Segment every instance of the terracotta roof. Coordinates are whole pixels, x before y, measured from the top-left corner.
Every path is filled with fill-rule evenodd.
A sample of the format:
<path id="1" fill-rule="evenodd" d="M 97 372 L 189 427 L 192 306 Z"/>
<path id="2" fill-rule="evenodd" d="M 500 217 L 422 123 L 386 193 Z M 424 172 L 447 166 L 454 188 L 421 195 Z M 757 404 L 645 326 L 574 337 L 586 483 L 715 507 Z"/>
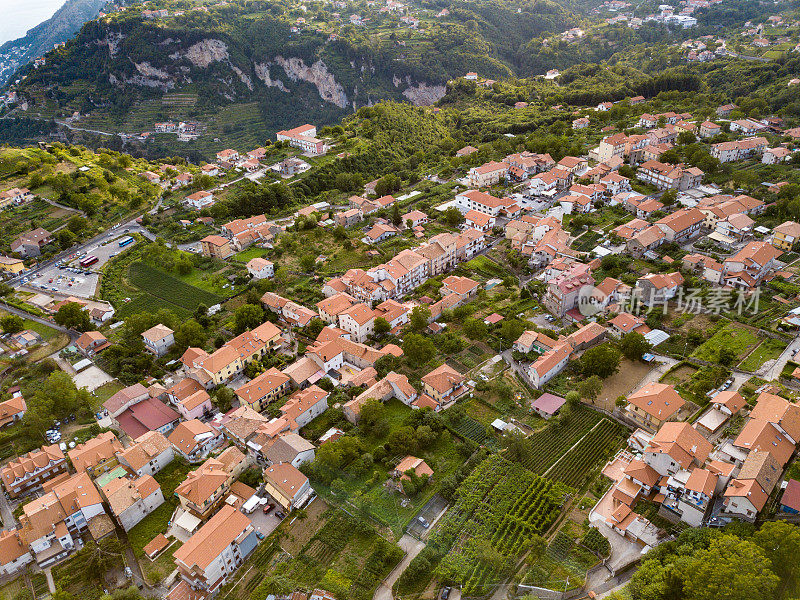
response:
<path id="1" fill-rule="evenodd" d="M 149 393 L 144 385 L 139 383 L 126 387 L 113 395 L 103 403 L 103 407 L 113 415 L 133 401 L 149 397 Z"/>
<path id="2" fill-rule="evenodd" d="M 170 328 L 160 323 L 143 332 L 142 336 L 147 340 L 155 343 L 165 338 L 174 333 Z"/>
<path id="3" fill-rule="evenodd" d="M 143 547 L 143 550 L 146 555 L 151 558 L 155 556 L 169 545 L 169 540 L 163 533 L 159 533 L 154 539 Z"/>
<path id="4" fill-rule="evenodd" d="M 64 460 L 65 456 L 57 444 L 47 446 L 43 446 L 39 449 L 30 452 L 21 456 L 12 459 L 0 470 L 0 475 L 7 489 L 9 488 L 16 478 L 23 478 L 28 474 L 45 467 L 52 461 Z"/>
<path id="5" fill-rule="evenodd" d="M 128 448 L 119 453 L 119 457 L 129 464 L 132 469 L 137 470 L 141 468 L 165 451 L 170 448 L 169 442 L 164 435 L 156 431 L 149 431 L 135 439 L 135 443 Z"/>
<path id="6" fill-rule="evenodd" d="M 685 486 L 687 490 L 699 492 L 709 497 L 713 496 L 717 481 L 717 475 L 708 470 L 699 467 L 692 470 L 686 482 Z"/>
<path id="7" fill-rule="evenodd" d="M 68 455 L 74 467 L 79 473 L 87 469 L 95 467 L 100 463 L 115 456 L 116 453 L 122 451 L 123 447 L 113 432 L 108 431 L 88 440 L 83 444 L 79 444 L 73 449 L 68 451 Z"/>
<path id="8" fill-rule="evenodd" d="M 28 552 L 28 547 L 22 543 L 18 530 L 14 529 L 0 532 L 0 565 L 5 566 L 21 557 Z"/>
<path id="9" fill-rule="evenodd" d="M 759 395 L 755 406 L 750 414 L 751 419 L 762 420 L 777 424 L 796 442 L 800 441 L 800 406 L 792 403 L 779 396 L 765 392 Z"/>
<path id="10" fill-rule="evenodd" d="M 726 407 L 735 415 L 746 403 L 743 397 L 736 391 L 727 390 L 718 393 L 711 401 L 712 404 L 718 404 Z"/>
<path id="11" fill-rule="evenodd" d="M 135 439 L 148 431 L 156 430 L 176 421 L 180 418 L 176 411 L 159 400 L 149 397 L 131 406 L 116 417 L 121 429 L 130 437 Z"/>
<path id="12" fill-rule="evenodd" d="M 289 463 L 284 462 L 272 465 L 264 470 L 264 479 L 273 485 L 289 498 L 294 498 L 302 487 L 309 480 L 299 470 Z"/>
<path id="13" fill-rule="evenodd" d="M 250 521 L 243 513 L 228 505 L 224 506 L 183 545 L 174 554 L 175 559 L 191 569 L 196 566 L 204 571 L 218 555 L 238 538 L 246 529 L 251 528 Z"/>
<path id="14" fill-rule="evenodd" d="M 421 381 L 441 393 L 447 393 L 452 389 L 458 387 L 465 380 L 464 376 L 454 369 L 446 364 L 442 365 L 421 377 Z"/>
<path id="15" fill-rule="evenodd" d="M 795 445 L 770 422 L 757 419 L 751 417 L 735 440 L 733 445 L 750 451 L 759 450 L 770 453 L 777 460 L 780 465 L 785 465 L 795 450 Z"/>
<path id="16" fill-rule="evenodd" d="M 218 435 L 217 430 L 211 426 L 195 419 L 179 423 L 168 438 L 171 444 L 186 454 L 190 454 L 197 445 L 197 437 L 212 434 L 208 437 L 214 437 Z"/>
<path id="17" fill-rule="evenodd" d="M 693 462 L 703 465 L 714 447 L 696 430 L 687 423 L 668 422 L 663 424 L 659 430 L 653 437 L 645 450 L 646 453 L 667 454 L 684 468 L 688 468 Z"/>
<path id="18" fill-rule="evenodd" d="M 260 400 L 269 394 L 279 389 L 289 383 L 290 377 L 273 367 L 272 367 L 249 382 L 238 388 L 235 393 L 241 400 L 252 404 Z"/>

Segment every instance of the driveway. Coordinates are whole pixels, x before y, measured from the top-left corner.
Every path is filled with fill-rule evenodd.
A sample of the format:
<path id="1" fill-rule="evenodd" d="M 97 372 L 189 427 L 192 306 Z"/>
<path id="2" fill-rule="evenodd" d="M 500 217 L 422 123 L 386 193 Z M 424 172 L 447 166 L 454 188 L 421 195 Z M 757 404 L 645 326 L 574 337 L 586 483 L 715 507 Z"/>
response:
<path id="1" fill-rule="evenodd" d="M 652 382 L 656 382 L 671 368 L 679 362 L 679 361 L 670 357 L 660 355 L 656 355 L 654 359 L 655 366 L 645 375 L 632 392 L 639 390 L 647 384 Z"/>
<path id="2" fill-rule="evenodd" d="M 771 381 L 777 379 L 788 361 L 792 359 L 793 355 L 793 351 L 800 349 L 800 338 L 794 338 L 791 342 L 779 357 L 773 361 L 767 361 L 756 373 L 757 376 L 767 381 Z"/>
<path id="3" fill-rule="evenodd" d="M 405 533 L 398 542 L 398 546 L 406 552 L 406 555 L 395 568 L 379 586 L 376 591 L 373 600 L 393 600 L 392 587 L 411 562 L 422 550 L 425 546 L 424 542 L 418 540 Z"/>

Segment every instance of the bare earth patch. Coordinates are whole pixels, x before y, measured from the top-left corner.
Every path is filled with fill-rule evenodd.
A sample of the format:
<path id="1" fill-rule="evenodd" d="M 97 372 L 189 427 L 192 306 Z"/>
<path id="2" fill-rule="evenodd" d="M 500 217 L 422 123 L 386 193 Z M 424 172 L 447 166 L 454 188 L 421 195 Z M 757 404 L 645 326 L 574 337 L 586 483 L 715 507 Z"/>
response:
<path id="1" fill-rule="evenodd" d="M 603 387 L 594 405 L 613 412 L 617 397 L 621 395 L 626 395 L 632 391 L 641 380 L 652 368 L 649 364 L 638 361 L 632 361 L 623 358 L 620 364 L 620 368 L 618 372 L 605 380 L 603 383 Z"/>

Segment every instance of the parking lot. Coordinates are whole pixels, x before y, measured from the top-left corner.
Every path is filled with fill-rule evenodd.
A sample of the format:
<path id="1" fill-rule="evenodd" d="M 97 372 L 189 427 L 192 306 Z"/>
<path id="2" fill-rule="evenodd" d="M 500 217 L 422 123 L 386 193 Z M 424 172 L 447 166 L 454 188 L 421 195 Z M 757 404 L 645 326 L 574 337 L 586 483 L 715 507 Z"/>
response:
<path id="1" fill-rule="evenodd" d="M 114 235 L 115 239 L 102 245 L 94 245 L 87 248 L 84 253 L 71 255 L 61 266 L 53 266 L 41 272 L 38 276 L 27 283 L 28 287 L 84 298 L 89 298 L 95 295 L 99 277 L 98 270 L 111 258 L 135 245 L 135 241 L 124 248 L 120 248 L 116 238 L 124 237 L 124 234 Z M 99 260 L 91 265 L 84 268 L 79 266 L 80 259 L 90 255 L 96 256 Z"/>
<path id="2" fill-rule="evenodd" d="M 266 536 L 270 534 L 281 523 L 281 519 L 276 516 L 276 512 L 282 509 L 278 506 L 265 516 L 262 507 L 258 507 L 251 513 L 246 515 L 255 529 L 259 532 Z"/>

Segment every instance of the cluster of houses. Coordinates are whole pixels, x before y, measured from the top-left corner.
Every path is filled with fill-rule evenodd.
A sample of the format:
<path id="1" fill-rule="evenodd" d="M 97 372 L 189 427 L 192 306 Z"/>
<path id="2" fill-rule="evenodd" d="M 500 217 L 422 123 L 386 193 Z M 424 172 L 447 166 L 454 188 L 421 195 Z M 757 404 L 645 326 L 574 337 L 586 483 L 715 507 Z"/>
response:
<path id="1" fill-rule="evenodd" d="M 658 504 L 660 515 L 673 522 L 682 522 L 692 526 L 721 526 L 735 519 L 754 522 L 780 484 L 784 471 L 800 440 L 800 407 L 768 391 L 762 392 L 751 410 L 740 393 L 733 391 L 720 391 L 713 397 L 709 407 L 694 425 L 681 421 L 686 403 L 673 386 L 660 383 L 649 383 L 628 396 L 625 412 L 639 427 L 629 438 L 628 447 L 608 463 L 602 472 L 614 481 L 612 487 L 593 509 L 590 519 L 597 523 L 603 523 L 620 534 L 649 547 L 659 541 L 651 523 L 634 511 L 636 502 L 644 500 Z M 746 420 L 739 432 L 729 437 L 725 435 L 726 426 L 735 415 Z M 786 503 L 791 513 L 795 504 L 790 493 Z"/>

